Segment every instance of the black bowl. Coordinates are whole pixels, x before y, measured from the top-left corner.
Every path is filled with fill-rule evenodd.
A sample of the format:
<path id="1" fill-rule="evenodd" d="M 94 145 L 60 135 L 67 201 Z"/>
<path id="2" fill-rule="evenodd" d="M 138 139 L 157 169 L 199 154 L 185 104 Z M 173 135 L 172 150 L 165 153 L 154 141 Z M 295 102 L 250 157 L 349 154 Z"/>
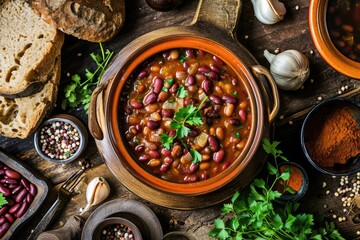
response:
<path id="1" fill-rule="evenodd" d="M 347 99 L 340 99 L 330 99 L 318 104 L 310 110 L 305 119 L 302 125 L 301 132 L 301 146 L 305 156 L 308 161 L 318 170 L 323 173 L 331 175 L 343 176 L 350 175 L 359 171 L 360 171 L 360 154 L 351 158 L 347 160 L 345 164 L 335 164 L 332 166 L 325 166 L 320 164 L 310 153 L 309 148 L 313 147 L 308 144 L 310 132 L 310 126 L 319 129 L 323 126 L 323 119 L 325 115 L 335 111 L 335 108 L 341 108 L 345 109 L 349 112 L 351 112 L 351 114 L 360 126 L 360 103 Z"/>

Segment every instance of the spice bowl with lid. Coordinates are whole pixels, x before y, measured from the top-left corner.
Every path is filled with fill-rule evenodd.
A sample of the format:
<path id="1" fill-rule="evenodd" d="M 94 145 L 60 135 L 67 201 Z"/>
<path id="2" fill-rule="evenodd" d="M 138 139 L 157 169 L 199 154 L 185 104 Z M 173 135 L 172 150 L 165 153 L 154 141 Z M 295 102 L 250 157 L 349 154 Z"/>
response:
<path id="1" fill-rule="evenodd" d="M 64 114 L 58 114 L 48 119 L 42 123 L 35 133 L 34 138 L 34 145 L 37 152 L 42 158 L 48 161 L 61 164 L 73 161 L 79 157 L 85 149 L 87 144 L 88 138 L 87 130 L 80 120 L 70 115 Z"/>
<path id="2" fill-rule="evenodd" d="M 332 175 L 349 175 L 360 171 L 360 107 L 359 103 L 348 99 L 340 99 L 332 99 L 322 102 L 311 109 L 305 118 L 301 130 L 301 143 L 302 149 L 307 160 L 320 172 Z"/>

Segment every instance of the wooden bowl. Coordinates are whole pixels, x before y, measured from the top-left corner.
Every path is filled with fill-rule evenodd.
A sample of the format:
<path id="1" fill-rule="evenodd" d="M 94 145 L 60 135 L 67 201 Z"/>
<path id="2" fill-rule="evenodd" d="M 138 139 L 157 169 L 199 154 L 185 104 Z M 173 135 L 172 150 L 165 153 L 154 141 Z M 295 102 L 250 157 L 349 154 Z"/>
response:
<path id="1" fill-rule="evenodd" d="M 309 23 L 310 33 L 315 46 L 322 57 L 330 66 L 340 73 L 355 79 L 360 79 L 360 62 L 355 61 L 347 57 L 338 50 L 333 43 L 331 39 L 327 28 L 326 17 L 328 5 L 329 0 L 311 0 L 309 7 Z"/>
<path id="2" fill-rule="evenodd" d="M 232 195 L 234 191 L 248 184 L 264 165 L 267 155 L 260 148 L 262 137 L 271 138 L 272 122 L 276 116 L 279 106 L 277 87 L 268 71 L 257 63 L 248 51 L 235 40 L 223 29 L 219 29 L 215 26 L 204 26 L 200 20 L 199 24 L 188 27 L 172 27 L 151 32 L 136 39 L 127 45 L 116 57 L 105 73 L 99 86 L 94 90 L 89 113 L 89 127 L 91 134 L 95 137 L 97 146 L 108 167 L 121 182 L 134 193 L 147 200 L 156 204 L 177 209 L 190 209 L 209 206 L 222 201 Z M 124 97 L 130 86 L 129 76 L 142 62 L 157 53 L 174 48 L 191 48 L 200 49 L 218 57 L 234 70 L 237 76 L 242 80 L 250 100 L 250 106 L 252 114 L 251 133 L 240 156 L 223 173 L 204 181 L 188 184 L 173 183 L 161 179 L 145 171 L 133 158 L 123 140 L 124 134 L 118 120 L 119 114 L 123 114 L 125 105 Z M 272 92 L 272 101 L 267 91 L 269 85 Z M 205 27 L 211 31 L 204 31 Z M 261 75 L 266 76 L 266 80 Z"/>

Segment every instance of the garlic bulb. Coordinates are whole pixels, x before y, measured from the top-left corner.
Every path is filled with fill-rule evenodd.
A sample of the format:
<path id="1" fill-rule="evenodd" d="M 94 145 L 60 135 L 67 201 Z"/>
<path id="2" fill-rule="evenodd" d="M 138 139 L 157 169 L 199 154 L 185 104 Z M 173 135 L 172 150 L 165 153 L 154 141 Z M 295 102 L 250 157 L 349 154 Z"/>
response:
<path id="1" fill-rule="evenodd" d="M 92 206 L 97 204 L 105 200 L 108 196 L 110 192 L 110 188 L 106 180 L 102 177 L 96 177 L 89 182 L 86 190 L 86 194 L 87 204 L 83 210 L 84 213 L 87 210 Z"/>
<path id="2" fill-rule="evenodd" d="M 283 18 L 286 13 L 286 9 L 283 3 L 282 3 L 277 0 L 251 0 L 254 8 L 254 11 L 255 15 L 259 21 L 265 24 L 273 24 L 278 22 L 283 19 Z"/>
<path id="3" fill-rule="evenodd" d="M 265 50 L 264 53 L 265 58 L 269 61 L 270 65 L 270 71 L 275 81 L 280 89 L 285 90 L 295 90 L 299 89 L 308 77 L 310 73 L 309 66 L 309 61 L 307 57 L 299 51 L 295 50 L 287 50 L 277 55 L 272 54 Z"/>

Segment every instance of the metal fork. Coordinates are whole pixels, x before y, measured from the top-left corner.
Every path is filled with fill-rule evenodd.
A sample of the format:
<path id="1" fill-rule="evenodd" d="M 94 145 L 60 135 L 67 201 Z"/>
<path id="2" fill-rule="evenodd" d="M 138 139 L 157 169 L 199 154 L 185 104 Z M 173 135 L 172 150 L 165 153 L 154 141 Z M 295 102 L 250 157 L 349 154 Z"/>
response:
<path id="1" fill-rule="evenodd" d="M 71 195 L 75 188 L 84 177 L 80 177 L 86 169 L 81 169 L 70 176 L 64 183 L 61 187 L 58 192 L 57 198 L 56 200 L 43 217 L 40 221 L 27 239 L 28 240 L 35 240 L 47 227 L 53 219 L 55 215 L 56 215 L 64 208 L 71 198 Z"/>

